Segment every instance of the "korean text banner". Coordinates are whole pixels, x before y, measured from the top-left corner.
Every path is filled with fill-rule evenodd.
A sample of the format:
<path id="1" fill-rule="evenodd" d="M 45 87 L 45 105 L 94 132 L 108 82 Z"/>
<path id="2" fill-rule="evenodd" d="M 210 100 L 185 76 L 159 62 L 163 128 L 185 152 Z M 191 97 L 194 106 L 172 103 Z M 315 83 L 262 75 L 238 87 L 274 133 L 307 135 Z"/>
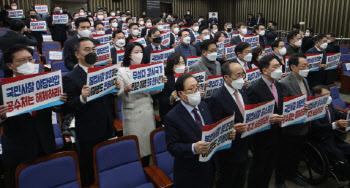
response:
<path id="1" fill-rule="evenodd" d="M 120 50 L 118 51 L 117 52 L 117 62 L 118 68 L 121 67 L 123 67 L 123 62 L 125 51 L 126 50 Z"/>
<path id="2" fill-rule="evenodd" d="M 170 31 L 162 31 L 161 34 L 161 39 L 162 37 L 161 44 L 162 45 L 169 47 L 170 45 Z"/>
<path id="3" fill-rule="evenodd" d="M 326 60 L 327 68 L 324 70 L 329 70 L 336 69 L 337 67 L 340 62 L 341 53 L 327 53 L 327 62 Z"/>
<path id="4" fill-rule="evenodd" d="M 2 84 L 2 90 L 4 105 L 8 105 L 8 110 L 7 117 L 10 117 L 29 112 L 46 108 L 53 106 L 62 104 L 63 102 L 59 100 L 60 96 L 62 93 L 62 83 L 61 70 L 53 72 L 35 74 L 8 78 L 4 78 L 1 80 Z"/>
<path id="5" fill-rule="evenodd" d="M 30 29 L 33 31 L 45 31 L 47 30 L 46 21 L 30 21 Z"/>
<path id="6" fill-rule="evenodd" d="M 205 97 L 208 98 L 224 84 L 224 80 L 222 76 L 223 75 L 216 75 L 214 76 L 208 76 L 207 81 L 209 84 L 210 85 L 205 88 Z"/>
<path id="7" fill-rule="evenodd" d="M 164 87 L 164 82 L 163 78 L 164 74 L 164 64 L 162 63 L 159 63 L 155 64 L 148 64 L 130 65 L 130 79 L 132 84 L 132 88 L 130 94 L 143 92 L 156 90 L 163 89 Z"/>
<path id="8" fill-rule="evenodd" d="M 226 45 L 225 48 L 225 54 L 227 58 L 227 62 L 228 61 L 238 58 L 237 57 L 235 53 L 235 49 L 236 45 Z"/>
<path id="9" fill-rule="evenodd" d="M 36 4 L 35 7 L 36 12 L 39 13 L 47 13 L 48 11 L 48 9 L 47 5 L 40 5 Z"/>
<path id="10" fill-rule="evenodd" d="M 216 43 L 217 45 L 217 58 L 219 58 L 223 57 L 223 56 L 225 53 L 225 46 L 224 42 L 218 42 Z"/>
<path id="11" fill-rule="evenodd" d="M 174 44 L 177 46 L 178 44 L 179 46 L 181 42 L 178 36 L 178 34 L 175 34 L 175 40 Z"/>
<path id="12" fill-rule="evenodd" d="M 187 62 L 186 66 L 190 67 L 191 66 L 197 62 L 201 57 L 202 56 L 187 56 Z"/>
<path id="13" fill-rule="evenodd" d="M 138 42 L 142 45 L 144 46 L 142 47 L 146 47 L 146 43 L 144 38 L 142 37 L 143 38 L 132 39 L 128 42 Z"/>
<path id="14" fill-rule="evenodd" d="M 319 66 L 321 65 L 323 54 L 306 54 L 307 58 L 306 59 L 309 65 L 309 70 L 310 72 L 319 71 Z"/>
<path id="15" fill-rule="evenodd" d="M 104 44 L 96 45 L 97 58 L 97 62 L 93 65 L 98 66 L 107 65 L 107 61 L 111 58 L 110 48 L 110 44 L 108 43 Z"/>
<path id="16" fill-rule="evenodd" d="M 87 98 L 88 102 L 95 99 L 114 92 L 118 92 L 115 86 L 117 82 L 117 78 L 118 68 L 116 64 L 114 65 L 102 66 L 100 67 L 88 68 L 87 80 L 87 84 L 90 88 L 90 94 Z"/>
<path id="17" fill-rule="evenodd" d="M 22 9 L 18 9 L 14 10 L 13 9 L 9 9 L 8 11 L 8 15 L 11 16 L 9 17 L 14 19 L 17 18 L 23 18 L 22 14 L 23 16 L 23 10 Z"/>
<path id="18" fill-rule="evenodd" d="M 306 118 L 306 113 L 304 107 L 306 103 L 306 94 L 302 94 L 304 95 L 300 95 L 289 97 L 285 97 L 283 100 L 283 113 L 284 119 L 282 123 L 282 127 L 284 127 L 288 126 L 305 122 Z"/>
<path id="19" fill-rule="evenodd" d="M 205 71 L 201 71 L 203 72 L 191 72 L 187 74 L 190 74 L 196 79 L 198 86 L 199 84 L 200 90 L 204 90 L 205 88 L 205 80 L 206 82 L 205 78 L 206 79 L 205 75 Z M 175 76 L 175 83 L 177 80 L 177 78 L 183 74 L 185 73 L 176 73 Z"/>
<path id="20" fill-rule="evenodd" d="M 245 105 L 244 123 L 248 124 L 247 125 L 246 132 L 244 132 L 241 136 L 241 138 L 248 137 L 246 136 L 252 135 L 259 132 L 270 129 L 271 126 L 269 121 L 271 116 L 273 115 L 274 110 L 275 100 L 271 100 L 266 102 L 257 104 Z"/>
<path id="21" fill-rule="evenodd" d="M 102 44 L 110 43 L 112 36 L 112 34 L 93 34 L 93 39 L 95 39 L 99 41 L 101 45 Z"/>
<path id="22" fill-rule="evenodd" d="M 272 46 L 265 46 L 265 50 L 263 51 L 265 51 L 265 55 L 267 55 L 273 52 L 272 48 L 270 47 Z"/>
<path id="23" fill-rule="evenodd" d="M 250 44 L 251 45 L 251 49 L 255 48 L 259 42 L 259 35 L 245 35 L 243 39 L 243 42 L 246 42 Z"/>
<path id="24" fill-rule="evenodd" d="M 347 114 L 347 116 L 346 120 L 350 121 L 350 109 Z M 350 129 L 350 124 L 349 121 L 346 127 L 346 131 L 349 131 Z"/>
<path id="25" fill-rule="evenodd" d="M 205 162 L 209 160 L 217 151 L 230 148 L 232 144 L 232 142 L 229 135 L 234 129 L 234 115 L 233 115 L 223 119 L 216 123 L 211 125 L 207 125 L 203 126 L 202 131 L 202 141 L 208 142 L 210 143 L 210 147 L 208 152 L 203 154 L 200 154 L 199 161 L 201 162 Z"/>
<path id="26" fill-rule="evenodd" d="M 289 58 L 292 56 L 285 56 L 285 73 L 289 74 L 290 72 L 291 74 L 291 70 L 289 64 Z"/>
<path id="27" fill-rule="evenodd" d="M 159 50 L 155 51 L 151 51 L 150 59 L 150 63 L 162 63 L 166 66 L 168 56 L 173 53 L 174 53 L 174 48 L 169 49 Z"/>
<path id="28" fill-rule="evenodd" d="M 246 77 L 248 80 L 249 84 L 253 83 L 258 80 L 262 77 L 262 74 L 259 68 L 253 68 L 255 69 L 250 69 L 246 70 Z"/>
<path id="29" fill-rule="evenodd" d="M 308 104 L 309 111 L 308 109 L 307 114 L 305 122 L 311 121 L 322 118 L 324 117 L 326 112 L 325 109 L 329 95 L 323 95 L 321 96 L 317 96 L 307 97 L 307 101 L 306 104 Z"/>
<path id="30" fill-rule="evenodd" d="M 53 15 L 53 20 L 55 23 L 56 24 L 64 24 L 68 23 L 68 15 L 66 14 L 53 14 L 52 17 Z"/>

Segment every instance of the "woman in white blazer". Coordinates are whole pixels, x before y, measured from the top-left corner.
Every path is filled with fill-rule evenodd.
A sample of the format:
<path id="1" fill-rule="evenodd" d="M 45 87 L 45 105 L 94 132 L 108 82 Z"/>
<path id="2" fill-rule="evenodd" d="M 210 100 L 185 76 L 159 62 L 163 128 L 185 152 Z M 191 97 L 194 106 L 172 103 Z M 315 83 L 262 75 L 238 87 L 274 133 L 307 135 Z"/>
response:
<path id="1" fill-rule="evenodd" d="M 150 134 L 155 128 L 155 122 L 153 105 L 153 101 L 151 95 L 157 94 L 161 92 L 161 90 L 150 91 L 146 92 L 133 94 L 128 94 L 131 90 L 130 73 L 129 65 L 141 64 L 143 57 L 143 47 L 140 43 L 136 42 L 131 42 L 126 45 L 124 58 L 123 61 L 123 67 L 119 68 L 118 73 L 118 79 L 120 82 L 120 90 L 118 93 L 118 99 L 122 100 L 123 128 L 123 135 L 135 135 L 138 137 L 140 149 L 140 153 L 142 158 L 143 165 L 148 166 L 149 161 L 151 152 L 150 139 Z M 166 76 L 164 79 L 164 84 L 167 81 Z"/>

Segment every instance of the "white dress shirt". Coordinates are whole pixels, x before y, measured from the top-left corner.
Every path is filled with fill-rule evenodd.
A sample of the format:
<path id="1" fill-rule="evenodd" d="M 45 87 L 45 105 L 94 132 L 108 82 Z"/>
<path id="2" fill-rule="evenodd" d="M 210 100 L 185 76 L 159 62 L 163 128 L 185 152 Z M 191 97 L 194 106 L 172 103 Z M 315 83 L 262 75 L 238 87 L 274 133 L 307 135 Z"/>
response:
<path id="1" fill-rule="evenodd" d="M 238 92 L 239 100 L 241 101 L 242 105 L 245 105 L 241 94 L 238 90 L 234 89 L 226 84 L 225 82 L 224 85 L 236 103 L 235 91 L 236 92 Z"/>

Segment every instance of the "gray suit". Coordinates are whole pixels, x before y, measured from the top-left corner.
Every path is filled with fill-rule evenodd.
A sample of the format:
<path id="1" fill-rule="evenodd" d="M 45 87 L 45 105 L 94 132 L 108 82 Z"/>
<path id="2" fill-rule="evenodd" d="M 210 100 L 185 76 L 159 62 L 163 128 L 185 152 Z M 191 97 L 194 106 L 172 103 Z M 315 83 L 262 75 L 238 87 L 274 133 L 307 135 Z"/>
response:
<path id="1" fill-rule="evenodd" d="M 178 52 L 182 54 L 185 59 L 185 63 L 187 60 L 187 58 L 185 54 L 185 50 L 183 46 L 182 45 L 181 43 L 180 45 L 179 45 L 174 48 L 175 52 Z M 191 45 L 189 45 L 190 54 L 191 56 L 195 56 L 197 55 L 196 48 Z"/>
<path id="2" fill-rule="evenodd" d="M 189 68 L 189 72 L 200 72 L 205 71 L 206 75 L 206 80 L 208 76 L 212 76 L 213 75 L 209 70 L 205 64 L 203 63 L 204 61 L 208 62 L 208 60 L 202 55 L 200 59 Z M 215 61 L 216 67 L 216 74 L 214 75 L 221 75 L 221 66 L 219 62 L 217 61 Z"/>

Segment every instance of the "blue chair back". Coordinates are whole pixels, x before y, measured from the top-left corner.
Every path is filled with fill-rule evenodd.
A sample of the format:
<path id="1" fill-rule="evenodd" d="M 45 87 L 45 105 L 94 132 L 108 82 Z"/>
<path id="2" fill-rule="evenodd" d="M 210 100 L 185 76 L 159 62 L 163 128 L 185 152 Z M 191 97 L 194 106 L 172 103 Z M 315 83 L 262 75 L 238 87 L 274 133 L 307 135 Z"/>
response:
<path id="1" fill-rule="evenodd" d="M 347 46 L 340 46 L 340 53 L 349 53 L 349 47 Z"/>
<path id="2" fill-rule="evenodd" d="M 0 61 L 1 59 L 3 55 L 3 54 L 0 50 Z"/>
<path id="3" fill-rule="evenodd" d="M 57 122 L 57 124 L 53 124 L 53 128 L 55 137 L 56 148 L 60 148 L 64 146 L 64 142 L 62 134 L 62 131 L 60 126 Z"/>
<path id="4" fill-rule="evenodd" d="M 42 42 L 42 54 L 46 54 L 44 53 L 48 50 L 61 49 L 61 44 L 59 42 L 55 41 L 51 42 Z"/>
<path id="5" fill-rule="evenodd" d="M 142 166 L 140 160 L 139 150 L 137 137 L 133 135 L 130 135 L 106 141 L 99 144 L 94 147 L 94 167 L 97 184 L 101 188 L 124 187 L 150 186 L 148 182 Z"/>
<path id="6" fill-rule="evenodd" d="M 63 56 L 64 58 L 63 53 L 63 49 L 59 49 L 57 50 L 47 50 L 45 53 L 46 64 L 52 65 L 51 64 L 51 62 L 57 60 L 63 60 Z M 62 59 L 51 59 L 50 56 L 50 52 L 53 52 L 51 51 L 57 52 L 61 52 L 62 54 Z"/>
<path id="7" fill-rule="evenodd" d="M 167 150 L 167 148 L 165 136 L 164 127 L 160 127 L 152 131 L 150 136 L 151 140 L 152 156 L 154 164 L 157 166 L 173 181 L 173 174 L 174 158 Z"/>
<path id="8" fill-rule="evenodd" d="M 43 65 L 40 63 L 36 63 L 39 67 L 39 73 L 43 73 L 44 72 Z"/>
<path id="9" fill-rule="evenodd" d="M 71 188 L 81 188 L 80 175 L 77 154 L 72 151 L 66 151 L 64 152 L 56 153 L 46 157 L 42 157 L 37 159 L 33 162 L 29 164 L 21 164 L 17 167 L 16 172 L 16 181 L 17 187 L 22 188 L 49 188 L 47 187 L 64 188 L 68 187 Z"/>
<path id="10" fill-rule="evenodd" d="M 349 53 L 347 54 L 341 54 L 340 61 L 341 62 L 350 62 L 350 54 Z"/>
<path id="11" fill-rule="evenodd" d="M 340 97 L 338 88 L 335 86 L 333 87 L 330 88 L 330 89 L 332 100 L 332 104 L 333 106 L 345 109 L 348 109 L 347 105 L 346 105 Z"/>
<path id="12" fill-rule="evenodd" d="M 247 31 L 247 35 L 251 34 L 252 32 L 253 31 L 249 30 Z"/>
<path id="13" fill-rule="evenodd" d="M 282 40 L 284 42 L 288 41 L 287 40 L 287 37 L 283 37 Z"/>
<path id="14" fill-rule="evenodd" d="M 8 28 L 0 28 L 0 31 L 10 31 L 10 29 Z"/>
<path id="15" fill-rule="evenodd" d="M 38 51 L 34 51 L 33 56 L 33 57 L 35 60 L 36 61 L 40 61 L 40 56 Z"/>
<path id="16" fill-rule="evenodd" d="M 52 61 L 51 68 L 52 71 L 61 70 L 61 72 L 63 76 L 67 74 L 69 71 L 65 66 L 65 65 L 64 61 Z"/>
<path id="17" fill-rule="evenodd" d="M 342 66 L 342 74 L 346 75 L 350 75 L 350 69 L 348 70 L 346 66 L 347 64 L 349 67 L 350 63 L 343 63 Z"/>

